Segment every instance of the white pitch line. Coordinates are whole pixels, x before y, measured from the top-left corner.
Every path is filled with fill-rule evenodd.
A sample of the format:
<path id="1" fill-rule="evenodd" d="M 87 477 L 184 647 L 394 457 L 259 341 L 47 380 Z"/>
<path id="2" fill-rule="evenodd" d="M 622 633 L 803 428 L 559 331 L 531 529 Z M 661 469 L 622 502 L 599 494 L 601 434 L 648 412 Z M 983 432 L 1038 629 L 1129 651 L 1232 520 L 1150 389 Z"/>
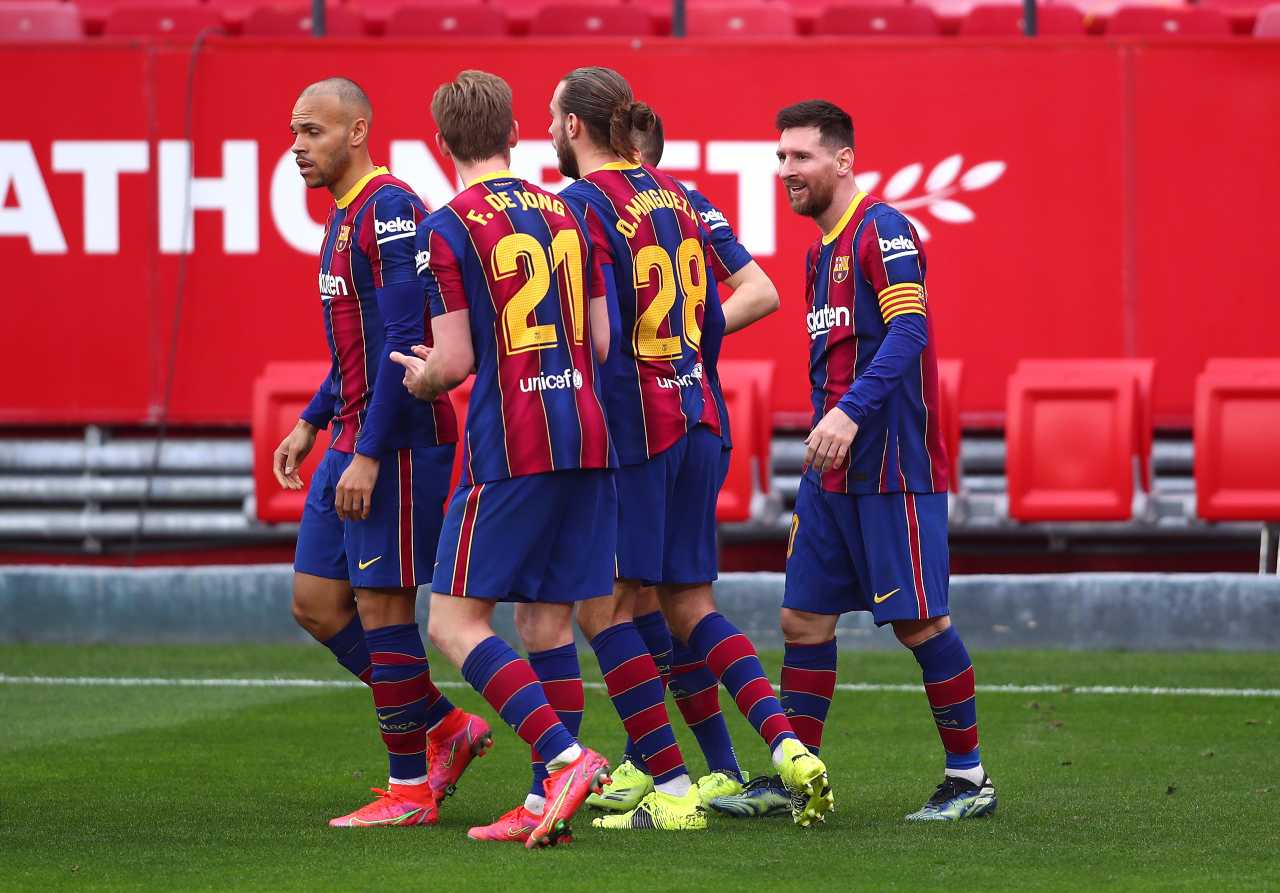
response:
<path id="1" fill-rule="evenodd" d="M 242 688 L 363 688 L 365 684 L 351 680 L 333 680 L 286 678 L 201 678 L 17 676 L 0 674 L 0 685 L 139 687 Z M 987 684 L 975 686 L 978 693 L 1116 695 L 1256 698 L 1280 698 L 1280 689 L 1179 687 L 1099 686 Z M 841 683 L 836 686 L 839 691 L 920 693 L 923 687 L 916 684 Z M 469 688 L 464 681 L 446 680 L 435 683 L 440 688 Z M 583 688 L 603 691 L 603 683 L 586 682 Z"/>

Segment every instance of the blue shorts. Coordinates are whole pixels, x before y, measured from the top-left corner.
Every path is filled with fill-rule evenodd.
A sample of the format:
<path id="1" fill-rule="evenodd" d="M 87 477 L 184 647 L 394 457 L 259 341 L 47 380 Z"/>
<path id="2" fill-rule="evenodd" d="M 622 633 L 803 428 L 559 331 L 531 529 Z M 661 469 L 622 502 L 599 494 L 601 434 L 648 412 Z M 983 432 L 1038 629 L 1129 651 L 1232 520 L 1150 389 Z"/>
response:
<path id="1" fill-rule="evenodd" d="M 431 590 L 435 593 L 500 601 L 569 603 L 612 593 L 617 507 L 613 470 L 588 469 L 548 472 L 457 487 L 450 502 L 438 548 Z"/>
<path id="2" fill-rule="evenodd" d="M 381 460 L 368 518 L 358 521 L 342 521 L 335 511 L 335 490 L 341 476 L 352 460 L 353 454 L 328 449 L 315 472 L 307 496 L 297 540 L 294 571 L 332 579 L 349 580 L 354 588 L 409 588 L 429 581 L 431 564 L 437 545 L 452 472 L 454 444 L 395 450 Z"/>
<path id="3" fill-rule="evenodd" d="M 949 556 L 947 534 L 947 493 L 842 494 L 825 491 L 807 475 L 801 480 L 788 545 L 783 607 L 830 616 L 852 611 L 870 611 L 877 626 L 900 620 L 926 619 L 948 614 Z"/>
<path id="4" fill-rule="evenodd" d="M 699 425 L 666 450 L 642 464 L 617 469 L 618 511 L 617 577 L 641 582 L 646 585 L 665 584 L 696 584 L 714 581 L 717 576 L 716 502 L 728 468 L 728 454 L 720 437 L 704 425 Z"/>

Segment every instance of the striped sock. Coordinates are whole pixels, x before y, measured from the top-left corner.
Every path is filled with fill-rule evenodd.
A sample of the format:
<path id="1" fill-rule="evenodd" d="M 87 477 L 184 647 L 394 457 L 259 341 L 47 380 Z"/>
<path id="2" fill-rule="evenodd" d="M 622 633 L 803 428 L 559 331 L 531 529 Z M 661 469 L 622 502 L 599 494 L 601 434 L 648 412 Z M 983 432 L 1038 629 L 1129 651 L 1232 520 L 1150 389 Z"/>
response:
<path id="1" fill-rule="evenodd" d="M 346 627 L 323 643 L 333 654 L 339 663 L 349 672 L 367 685 L 371 682 L 372 673 L 369 652 L 365 639 L 365 635 L 359 615 L 355 614 Z"/>
<path id="2" fill-rule="evenodd" d="M 633 623 L 653 658 L 664 688 L 668 686 L 672 661 L 672 637 L 663 615 L 659 611 L 635 617 Z M 628 736 L 623 755 L 641 770 L 647 773 L 647 767 L 639 750 L 632 739 Z"/>
<path id="3" fill-rule="evenodd" d="M 980 766 L 976 709 L 974 672 L 966 648 L 953 626 L 946 631 L 911 649 L 923 672 L 924 687 L 945 752 L 947 769 L 964 770 Z"/>
<path id="4" fill-rule="evenodd" d="M 495 635 L 484 640 L 475 647 L 463 662 L 462 673 L 469 684 L 480 693 L 517 735 L 538 752 L 554 757 L 575 746 L 577 740 L 565 727 L 549 704 L 529 663 L 518 656 L 505 641 Z"/>
<path id="5" fill-rule="evenodd" d="M 745 782 L 720 704 L 718 681 L 686 643 L 674 639 L 672 669 L 669 687 L 684 721 L 693 732 L 705 757 L 709 772 L 721 772 Z"/>
<path id="6" fill-rule="evenodd" d="M 568 732 L 576 738 L 579 733 L 584 707 L 584 692 L 577 650 L 573 642 L 554 649 L 529 653 L 528 660 L 541 685 L 548 702 Z M 531 794 L 542 797 L 544 789 L 543 784 L 548 776 L 544 762 L 537 750 L 531 750 L 532 774 Z"/>
<path id="7" fill-rule="evenodd" d="M 426 730 L 439 723 L 454 707 L 432 683 L 424 645 L 417 625 L 412 623 L 387 626 L 365 632 L 365 639 L 371 662 L 371 685 L 381 733 L 389 754 L 389 773 L 391 778 L 406 781 L 426 777 Z"/>
<path id="8" fill-rule="evenodd" d="M 702 656 L 707 668 L 717 677 L 734 699 L 739 709 L 761 736 L 772 752 L 783 739 L 796 737 L 764 672 L 754 646 L 734 625 L 717 612 L 711 612 L 699 622 L 690 635 L 689 644 L 693 652 Z"/>
<path id="9" fill-rule="evenodd" d="M 591 646 L 596 653 L 608 692 L 628 734 L 635 741 L 649 775 L 653 776 L 655 785 L 667 783 L 688 775 L 666 711 L 663 686 L 653 659 L 631 621 L 609 627 L 592 639 Z"/>
<path id="10" fill-rule="evenodd" d="M 801 741 L 816 756 L 819 752 L 824 726 L 834 692 L 836 680 L 837 650 L 835 638 L 827 642 L 814 645 L 786 643 L 781 675 L 781 704 L 794 730 Z"/>

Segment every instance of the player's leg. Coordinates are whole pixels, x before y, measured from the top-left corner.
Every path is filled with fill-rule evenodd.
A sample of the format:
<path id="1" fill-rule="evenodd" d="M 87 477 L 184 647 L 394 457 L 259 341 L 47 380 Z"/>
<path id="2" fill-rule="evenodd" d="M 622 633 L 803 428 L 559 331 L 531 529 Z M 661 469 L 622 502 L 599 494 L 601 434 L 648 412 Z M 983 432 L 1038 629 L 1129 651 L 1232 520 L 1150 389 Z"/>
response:
<path id="1" fill-rule="evenodd" d="M 608 781 L 607 764 L 596 752 L 581 747 L 550 705 L 530 663 L 493 632 L 491 618 L 496 600 L 537 601 L 552 558 L 547 541 L 554 545 L 562 517 L 572 514 L 585 494 L 566 491 L 564 473 L 549 473 L 459 487 L 451 501 L 437 553 L 429 627 L 431 640 L 533 751 L 545 756 L 549 778 L 544 788 L 548 802 L 540 823 L 528 835 L 526 847 L 552 845 L 568 831 L 568 821 L 587 795 Z M 539 606 L 564 633 L 570 629 L 572 598 L 563 603 Z M 590 535 L 579 538 L 579 547 L 590 557 L 593 544 Z M 612 481 L 602 472 L 596 484 L 607 485 L 612 500 Z M 596 562 L 607 567 L 608 555 Z"/>
<path id="2" fill-rule="evenodd" d="M 620 469 L 614 474 L 617 494 L 616 550 L 617 576 L 612 596 L 584 601 L 578 606 L 577 621 L 598 659 L 609 695 L 643 764 L 633 783 L 623 784 L 633 775 L 624 768 L 622 777 L 598 798 L 592 798 L 592 805 L 610 809 L 629 808 L 632 796 L 644 794 L 647 784 L 642 775 L 652 776 L 654 788 L 673 797 L 684 797 L 693 787 L 669 720 L 661 675 L 650 651 L 633 621 L 635 601 L 646 580 L 661 567 L 663 500 L 676 446 L 646 463 Z"/>
<path id="3" fill-rule="evenodd" d="M 329 450 L 322 458 L 309 487 L 299 531 L 295 555 L 292 595 L 292 611 L 295 621 L 315 639 L 329 649 L 341 666 L 362 682 L 369 683 L 370 665 L 362 628 L 349 578 L 344 538 L 344 524 L 334 509 L 335 463 L 341 463 L 342 454 Z"/>
<path id="4" fill-rule="evenodd" d="M 949 569 L 946 494 L 906 494 L 859 495 L 857 499 L 873 597 L 872 610 L 877 624 L 891 623 L 898 640 L 911 650 L 921 668 L 925 691 L 945 754 L 944 780 L 921 809 L 907 817 L 911 820 L 951 820 L 988 815 L 996 809 L 996 792 L 982 766 L 979 749 L 973 668 L 966 647 L 950 621 L 948 598 Z"/>

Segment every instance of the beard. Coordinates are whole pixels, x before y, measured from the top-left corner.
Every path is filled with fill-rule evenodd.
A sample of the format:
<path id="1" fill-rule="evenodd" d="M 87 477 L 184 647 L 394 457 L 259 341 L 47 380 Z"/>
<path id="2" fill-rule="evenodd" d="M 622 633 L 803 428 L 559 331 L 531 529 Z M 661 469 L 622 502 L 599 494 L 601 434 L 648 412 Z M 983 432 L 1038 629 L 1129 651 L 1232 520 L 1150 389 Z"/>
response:
<path id="1" fill-rule="evenodd" d="M 807 190 L 806 196 L 796 201 L 788 192 L 788 199 L 793 211 L 800 215 L 815 218 L 820 216 L 828 210 L 834 198 L 835 185 L 834 181 L 820 182 L 810 180 L 804 184 Z"/>
<path id="2" fill-rule="evenodd" d="M 553 137 L 553 144 L 557 157 L 559 171 L 565 176 L 574 180 L 580 179 L 580 170 L 577 159 L 573 152 L 563 126 Z"/>

